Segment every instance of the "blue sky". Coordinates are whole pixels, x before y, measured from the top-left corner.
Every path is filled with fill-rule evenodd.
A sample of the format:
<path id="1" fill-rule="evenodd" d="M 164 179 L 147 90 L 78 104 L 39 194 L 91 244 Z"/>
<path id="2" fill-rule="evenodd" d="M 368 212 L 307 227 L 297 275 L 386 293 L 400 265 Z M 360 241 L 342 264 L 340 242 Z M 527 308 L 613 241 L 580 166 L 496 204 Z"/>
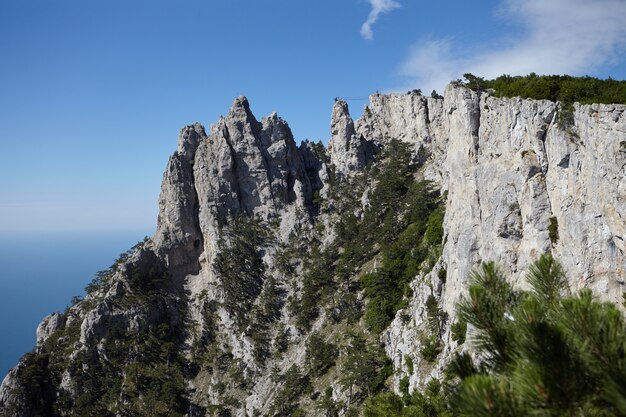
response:
<path id="1" fill-rule="evenodd" d="M 566 73 L 625 79 L 626 4 L 625 0 L 490 0 L 478 2 L 458 1 L 358 0 L 231 0 L 227 1 L 187 0 L 0 0 L 0 183 L 0 235 L 29 232 L 152 230 L 156 222 L 158 192 L 167 157 L 175 150 L 177 133 L 183 125 L 199 121 L 207 126 L 227 111 L 234 97 L 246 94 L 258 118 L 275 111 L 288 121 L 297 139 L 327 140 L 333 97 L 363 98 L 376 91 L 442 90 L 446 82 L 468 71 L 490 77 L 505 73 Z M 350 101 L 352 113 L 358 116 L 365 100 Z"/>

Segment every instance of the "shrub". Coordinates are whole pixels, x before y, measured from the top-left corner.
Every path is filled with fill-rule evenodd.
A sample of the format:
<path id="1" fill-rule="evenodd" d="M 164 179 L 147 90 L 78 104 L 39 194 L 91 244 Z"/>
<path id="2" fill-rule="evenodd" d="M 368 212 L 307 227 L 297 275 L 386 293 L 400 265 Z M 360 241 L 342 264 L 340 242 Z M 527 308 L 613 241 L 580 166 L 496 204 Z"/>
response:
<path id="1" fill-rule="evenodd" d="M 348 403 L 352 403 L 353 388 L 356 388 L 356 397 L 361 398 L 365 396 L 370 396 L 378 391 L 391 373 L 391 364 L 384 351 L 380 346 L 367 342 L 363 336 L 352 334 L 350 339 L 341 369 L 341 377 L 340 382 L 344 389 L 349 391 L 351 397 Z"/>
<path id="2" fill-rule="evenodd" d="M 298 406 L 297 401 L 301 394 L 305 392 L 308 387 L 308 379 L 302 375 L 300 370 L 296 365 L 292 365 L 283 377 L 283 385 L 276 395 L 270 407 L 270 414 L 273 416 L 284 417 L 293 416 Z"/>
<path id="3" fill-rule="evenodd" d="M 423 336 L 420 340 L 421 346 L 420 353 L 423 358 L 427 361 L 432 363 L 436 360 L 438 356 L 441 352 L 443 347 L 440 339 L 435 335 L 428 336 Z"/>
<path id="4" fill-rule="evenodd" d="M 551 242 L 554 246 L 558 241 L 559 237 L 558 230 L 558 222 L 556 217 L 552 216 L 549 220 L 549 224 L 548 228 L 549 236 Z"/>
<path id="5" fill-rule="evenodd" d="M 437 90 L 433 90 L 431 93 L 431 97 L 435 99 L 443 99 L 443 96 L 442 96 L 435 91 Z"/>
<path id="6" fill-rule="evenodd" d="M 408 396 L 409 394 L 409 388 L 410 384 L 409 377 L 405 376 L 400 380 L 399 385 L 399 390 L 403 395 L 404 396 Z"/>
<path id="7" fill-rule="evenodd" d="M 343 407 L 343 403 L 336 401 L 332 398 L 333 394 L 333 390 L 332 387 L 327 387 L 324 392 L 323 396 L 317 401 L 316 408 L 324 413 L 324 416 L 329 417 L 338 417 Z"/>
<path id="8" fill-rule="evenodd" d="M 463 320 L 459 320 L 452 324 L 451 329 L 452 335 L 452 339 L 460 345 L 464 343 L 466 338 L 467 328 L 467 322 Z"/>
<path id="9" fill-rule="evenodd" d="M 405 358 L 405 363 L 407 367 L 407 370 L 408 374 L 412 375 L 414 371 L 414 365 L 412 357 L 408 355 L 406 355 Z"/>

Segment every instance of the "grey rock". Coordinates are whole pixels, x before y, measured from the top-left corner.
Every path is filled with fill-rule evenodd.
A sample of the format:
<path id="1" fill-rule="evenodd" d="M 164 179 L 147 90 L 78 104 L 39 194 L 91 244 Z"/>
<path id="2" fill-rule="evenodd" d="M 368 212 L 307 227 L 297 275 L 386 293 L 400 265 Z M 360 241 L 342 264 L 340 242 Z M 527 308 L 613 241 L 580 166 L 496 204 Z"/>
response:
<path id="1" fill-rule="evenodd" d="M 56 331 L 64 327 L 65 323 L 65 317 L 60 314 L 55 312 L 45 317 L 42 321 L 38 326 L 36 332 L 36 341 L 37 345 L 41 345 L 51 335 Z"/>
<path id="2" fill-rule="evenodd" d="M 156 232 L 152 240 L 156 249 L 160 256 L 172 270 L 183 276 L 198 270 L 197 260 L 202 250 L 202 236 L 198 222 L 198 198 L 195 186 L 193 170 L 193 163 L 197 147 L 206 137 L 204 129 L 199 123 L 184 127 L 179 135 L 178 144 L 178 150 L 170 157 L 164 174 L 159 201 L 159 213 Z"/>
<path id="3" fill-rule="evenodd" d="M 331 138 L 329 142 L 329 147 L 330 161 L 339 176 L 345 177 L 361 170 L 373 159 L 375 151 L 375 145 L 371 142 L 356 134 L 354 123 L 349 113 L 348 106 L 346 102 L 342 100 L 336 100 L 333 109 L 331 119 Z"/>

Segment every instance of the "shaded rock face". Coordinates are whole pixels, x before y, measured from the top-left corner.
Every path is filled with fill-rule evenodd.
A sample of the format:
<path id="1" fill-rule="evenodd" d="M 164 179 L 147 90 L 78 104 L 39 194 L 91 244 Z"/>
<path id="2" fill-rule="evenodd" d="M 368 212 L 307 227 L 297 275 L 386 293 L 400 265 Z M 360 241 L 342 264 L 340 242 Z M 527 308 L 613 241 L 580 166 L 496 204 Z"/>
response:
<path id="1" fill-rule="evenodd" d="M 331 184 L 357 176 L 393 138 L 412 145 L 414 157 L 423 164 L 420 174 L 447 193 L 442 253 L 431 272 L 412 281 L 413 295 L 408 308 L 399 314 L 382 336 L 387 354 L 393 360 L 395 388 L 403 376 L 409 376 L 411 388 L 422 386 L 432 377 L 440 377 L 448 357 L 460 348 L 450 336 L 450 324 L 454 322 L 456 302 L 466 293 L 468 273 L 486 259 L 496 261 L 517 286 L 524 286 L 524 270 L 543 253 L 550 250 L 562 262 L 573 290 L 589 286 L 600 298 L 618 303 L 624 290 L 626 259 L 626 105 L 575 105 L 573 126 L 559 124 L 559 105 L 553 102 L 490 97 L 450 84 L 443 99 L 411 94 L 373 94 L 360 120 L 352 121 L 346 101 L 336 101 L 332 110 L 328 148 L 305 140 L 298 148 L 287 123 L 275 114 L 256 120 L 245 97 L 236 98 L 226 117 L 221 117 L 207 132 L 199 123 L 182 128 L 177 149 L 167 163 L 160 194 L 157 232 L 121 263 L 106 286 L 64 315 L 48 315 L 37 329 L 37 352 L 43 352 L 45 342 L 55 332 L 72 326 L 78 330 L 75 355 L 90 347 L 99 350 L 110 326 L 134 332 L 168 321 L 170 329 L 181 329 L 180 348 L 188 357 L 197 341 L 208 338 L 231 349 L 228 361 L 247 364 L 255 360 L 254 344 L 247 335 L 255 329 L 239 330 L 225 307 L 208 310 L 212 302 L 222 303 L 226 286 L 215 265 L 224 225 L 237 216 L 259 218 L 265 227 L 275 222 L 276 241 L 254 254 L 262 258 L 264 278 L 273 277 L 280 290 L 293 297 L 303 282 L 288 279 L 276 267 L 278 247 L 294 236 L 298 240 L 314 227 L 332 226 L 339 213 L 320 212 L 320 199 L 335 208 Z M 278 388 L 268 374 L 273 365 L 283 374 L 294 364 L 304 367 L 306 336 L 293 325 L 294 312 L 282 306 L 277 319 L 294 347 L 265 368 L 251 364 L 246 369 L 250 392 L 241 395 L 238 415 L 267 412 Z M 444 348 L 436 364 L 424 364 L 420 355 L 420 336 L 427 320 L 426 303 L 431 295 L 450 317 L 443 331 Z M 122 302 L 133 290 L 132 276 L 166 277 L 170 279 L 158 289 L 167 293 L 167 297 L 154 297 L 147 307 Z M 198 403 L 213 404 L 221 399 L 215 374 L 201 372 L 185 381 Z M 20 403 L 11 393 L 15 390 L 18 370 L 26 366 L 21 362 L 4 380 L 0 389 L 0 416 L 5 405 Z M 72 393 L 72 378 L 67 371 L 60 386 Z M 331 243 L 335 236 L 329 227 L 321 240 Z M 255 298 L 266 290 L 264 280 L 254 292 Z M 32 415 L 27 405 L 21 404 L 22 416 Z M 368 205 L 367 190 L 356 200 Z M 323 316 L 313 326 L 318 330 L 324 325 Z M 414 364 L 410 374 L 406 357 Z"/>
<path id="2" fill-rule="evenodd" d="M 170 268 L 182 275 L 197 272 L 199 267 L 197 261 L 202 249 L 202 236 L 198 221 L 199 202 L 195 186 L 193 167 L 195 154 L 199 143 L 207 138 L 203 125 L 196 124 L 182 128 L 178 141 L 178 149 L 169 159 L 163 178 L 159 203 L 159 214 L 157 224 L 157 230 L 153 239 L 155 246 Z"/>

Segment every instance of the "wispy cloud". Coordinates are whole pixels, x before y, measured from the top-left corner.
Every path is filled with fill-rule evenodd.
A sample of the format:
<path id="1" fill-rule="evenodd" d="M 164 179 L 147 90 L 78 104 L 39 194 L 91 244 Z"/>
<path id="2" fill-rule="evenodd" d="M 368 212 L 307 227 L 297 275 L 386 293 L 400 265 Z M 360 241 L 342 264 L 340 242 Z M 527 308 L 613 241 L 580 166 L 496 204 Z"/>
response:
<path id="1" fill-rule="evenodd" d="M 619 62 L 621 53 L 626 49 L 626 25 L 623 20 L 626 15 L 626 0 L 504 0 L 498 10 L 498 16 L 522 27 L 522 34 L 505 44 L 480 45 L 480 52 L 465 54 L 460 51 L 477 50 L 476 45 L 460 45 L 453 39 L 423 39 L 412 47 L 407 58 L 400 68 L 400 74 L 408 80 L 403 89 L 418 87 L 426 92 L 444 87 L 448 81 L 461 77 L 466 71 L 489 79 L 503 74 L 518 75 L 534 72 L 541 74 L 568 74 L 579 75 L 590 74 L 608 64 Z"/>
<path id="2" fill-rule="evenodd" d="M 371 5 L 372 9 L 369 14 L 367 20 L 362 24 L 360 32 L 361 35 L 364 39 L 371 40 L 373 39 L 373 34 L 372 27 L 374 23 L 379 19 L 380 14 L 389 12 L 400 7 L 399 3 L 393 0 L 368 0 Z"/>

